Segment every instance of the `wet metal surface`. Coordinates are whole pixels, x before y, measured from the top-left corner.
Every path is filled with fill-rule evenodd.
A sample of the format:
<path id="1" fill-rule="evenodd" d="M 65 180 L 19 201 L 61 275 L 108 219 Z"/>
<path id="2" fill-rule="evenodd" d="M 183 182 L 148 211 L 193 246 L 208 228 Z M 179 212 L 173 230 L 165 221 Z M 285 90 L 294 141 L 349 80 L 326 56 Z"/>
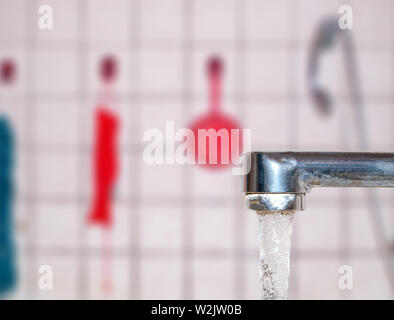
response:
<path id="1" fill-rule="evenodd" d="M 244 192 L 248 194 L 306 194 L 313 187 L 394 187 L 394 153 L 352 153 L 330 152 L 289 152 L 273 153 L 253 152 L 248 155 L 250 157 L 251 169 L 244 179 Z M 294 206 L 295 198 L 291 197 L 286 201 L 281 201 L 282 205 L 276 206 L 271 205 L 278 202 L 270 196 L 259 197 L 260 205 L 269 210 L 281 210 L 287 210 L 290 206 L 297 210 L 303 210 L 304 206 Z"/>

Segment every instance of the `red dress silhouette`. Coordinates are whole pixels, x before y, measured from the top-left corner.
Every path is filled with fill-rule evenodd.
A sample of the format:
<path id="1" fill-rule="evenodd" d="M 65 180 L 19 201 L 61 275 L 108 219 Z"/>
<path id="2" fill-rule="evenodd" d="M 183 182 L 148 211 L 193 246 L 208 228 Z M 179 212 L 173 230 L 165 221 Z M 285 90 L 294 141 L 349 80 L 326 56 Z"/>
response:
<path id="1" fill-rule="evenodd" d="M 111 204 L 111 199 L 118 170 L 118 164 L 116 143 L 118 130 L 118 118 L 108 110 L 101 106 L 96 110 L 96 133 L 94 151 L 94 193 L 92 209 L 89 215 L 89 221 L 94 224 L 99 224 L 108 228 L 112 223 Z"/>

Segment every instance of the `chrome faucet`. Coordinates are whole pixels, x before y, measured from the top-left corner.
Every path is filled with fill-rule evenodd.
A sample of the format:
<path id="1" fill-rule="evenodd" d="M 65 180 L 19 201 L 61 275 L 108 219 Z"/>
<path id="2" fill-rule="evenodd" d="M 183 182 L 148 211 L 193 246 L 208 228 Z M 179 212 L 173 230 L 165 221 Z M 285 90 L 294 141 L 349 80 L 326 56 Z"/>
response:
<path id="1" fill-rule="evenodd" d="M 394 153 L 360 153 L 326 152 L 252 152 L 247 155 L 251 170 L 244 177 L 244 191 L 247 197 L 248 207 L 260 213 L 301 211 L 305 209 L 305 195 L 314 187 L 394 187 Z"/>

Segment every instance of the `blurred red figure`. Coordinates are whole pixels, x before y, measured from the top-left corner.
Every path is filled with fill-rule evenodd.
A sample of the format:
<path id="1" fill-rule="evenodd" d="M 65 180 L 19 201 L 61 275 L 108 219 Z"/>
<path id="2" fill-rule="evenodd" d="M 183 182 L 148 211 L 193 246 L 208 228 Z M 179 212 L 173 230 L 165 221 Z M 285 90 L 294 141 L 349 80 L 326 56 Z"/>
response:
<path id="1" fill-rule="evenodd" d="M 119 121 L 117 115 L 108 108 L 113 104 L 112 86 L 116 78 L 118 69 L 115 57 L 108 55 L 102 58 L 99 67 L 99 75 L 103 85 L 102 89 L 100 93 L 102 101 L 96 109 L 95 118 L 95 134 L 93 167 L 94 191 L 91 211 L 89 212 L 88 219 L 89 224 L 102 226 L 105 230 L 103 233 L 102 256 L 102 288 L 103 292 L 108 293 L 112 290 L 111 269 L 111 235 L 110 233 L 113 222 L 112 205 L 112 197 L 114 192 L 114 188 L 118 173 L 118 161 L 117 138 L 119 127 Z"/>
<path id="2" fill-rule="evenodd" d="M 118 170 L 118 164 L 116 144 L 118 129 L 118 120 L 110 111 L 106 110 L 102 107 L 99 107 L 96 113 L 96 132 L 94 152 L 94 194 L 92 210 L 89 215 L 89 220 L 91 223 L 98 224 L 108 227 L 112 225 L 111 204 L 111 198 Z"/>
<path id="3" fill-rule="evenodd" d="M 0 78 L 3 83 L 8 84 L 12 83 L 15 79 L 16 75 L 16 66 L 14 62 L 10 59 L 5 59 L 7 60 L 2 61 L 0 68 Z"/>
<path id="4" fill-rule="evenodd" d="M 115 58 L 109 55 L 106 55 L 102 60 L 100 68 L 100 75 L 104 83 L 109 84 L 113 82 L 116 76 L 117 72 L 117 64 Z"/>
<path id="5" fill-rule="evenodd" d="M 89 215 L 89 221 L 93 224 L 97 224 L 108 227 L 112 224 L 111 203 L 111 199 L 118 170 L 117 159 L 116 141 L 118 129 L 118 121 L 116 115 L 103 106 L 99 106 L 96 111 L 95 118 L 95 135 L 94 158 L 94 194 L 92 211 Z M 103 98 L 108 101 L 111 97 L 111 88 L 117 73 L 117 64 L 114 57 L 107 55 L 101 61 L 99 68 L 99 74 L 104 86 Z"/>
<path id="6" fill-rule="evenodd" d="M 190 129 L 193 131 L 195 138 L 195 160 L 197 164 L 200 158 L 205 159 L 204 167 L 217 169 L 231 166 L 232 152 L 237 153 L 237 157 L 242 151 L 242 131 L 238 122 L 230 116 L 224 113 L 221 109 L 221 85 L 223 70 L 224 69 L 222 60 L 218 57 L 214 56 L 208 60 L 207 67 L 207 71 L 209 83 L 209 89 L 210 93 L 209 100 L 210 104 L 208 112 L 198 118 L 190 125 Z M 228 136 L 228 142 L 223 144 L 224 149 L 222 153 L 222 143 L 219 133 L 218 138 L 214 137 L 212 138 L 217 139 L 217 145 L 215 150 L 210 150 L 217 154 L 211 155 L 212 158 L 217 160 L 215 164 L 210 161 L 209 139 L 206 139 L 206 149 L 199 148 L 199 130 L 202 129 L 213 129 L 218 134 L 220 129 L 224 129 Z M 238 130 L 239 135 L 237 141 L 232 141 L 231 132 L 232 129 Z M 232 150 L 232 145 L 234 144 L 238 146 L 238 150 Z M 227 159 L 222 159 L 222 155 Z M 228 158 L 228 163 L 225 162 Z"/>

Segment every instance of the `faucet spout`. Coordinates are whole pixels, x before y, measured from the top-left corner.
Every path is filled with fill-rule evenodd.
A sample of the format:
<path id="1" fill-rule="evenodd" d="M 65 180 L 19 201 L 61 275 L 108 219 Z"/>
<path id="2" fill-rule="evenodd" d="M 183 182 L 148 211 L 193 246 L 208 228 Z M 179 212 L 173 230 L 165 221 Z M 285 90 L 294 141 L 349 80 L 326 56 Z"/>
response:
<path id="1" fill-rule="evenodd" d="M 394 153 L 353 153 L 331 152 L 252 152 L 248 154 L 250 166 L 250 171 L 244 176 L 244 191 L 247 196 L 250 208 L 257 211 L 266 212 L 280 211 L 285 212 L 305 209 L 305 194 L 309 192 L 312 187 L 394 187 Z"/>

